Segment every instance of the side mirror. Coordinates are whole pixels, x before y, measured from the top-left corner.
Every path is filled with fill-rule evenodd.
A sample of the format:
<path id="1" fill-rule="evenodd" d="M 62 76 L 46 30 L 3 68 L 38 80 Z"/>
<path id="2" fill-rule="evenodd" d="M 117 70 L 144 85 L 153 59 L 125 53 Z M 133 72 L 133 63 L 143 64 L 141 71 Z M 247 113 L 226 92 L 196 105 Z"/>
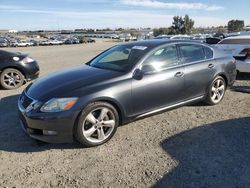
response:
<path id="1" fill-rule="evenodd" d="M 155 70 L 153 66 L 151 65 L 145 65 L 140 69 L 136 69 L 134 73 L 133 78 L 137 80 L 141 80 L 145 74 L 150 74 L 154 72 L 155 72 Z"/>
<path id="2" fill-rule="evenodd" d="M 137 80 L 141 80 L 143 78 L 143 74 L 142 70 L 138 69 L 137 69 L 134 71 L 133 78 Z"/>

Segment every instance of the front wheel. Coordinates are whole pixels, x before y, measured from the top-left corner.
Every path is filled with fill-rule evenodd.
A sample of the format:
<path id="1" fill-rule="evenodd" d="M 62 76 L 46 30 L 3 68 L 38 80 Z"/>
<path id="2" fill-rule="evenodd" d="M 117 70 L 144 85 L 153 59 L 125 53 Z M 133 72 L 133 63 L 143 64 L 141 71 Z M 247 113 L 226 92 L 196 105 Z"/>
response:
<path id="1" fill-rule="evenodd" d="M 209 88 L 205 102 L 210 105 L 215 105 L 221 102 L 224 97 L 226 89 L 226 83 L 223 77 L 219 76 L 217 76 L 213 81 Z"/>
<path id="2" fill-rule="evenodd" d="M 79 118 L 79 120 L 77 126 L 75 130 L 75 136 L 78 141 L 82 144 L 88 147 L 91 147 L 100 145 L 106 142 L 112 138 L 115 133 L 117 128 L 119 124 L 119 116 L 117 111 L 113 106 L 108 103 L 102 102 L 95 102 L 97 103 L 92 103 L 85 108 L 82 112 Z"/>
<path id="3" fill-rule="evenodd" d="M 0 79 L 1 86 L 5 89 L 9 89 L 7 90 L 14 89 L 18 88 L 24 84 L 25 78 L 24 76 L 19 70 L 11 68 L 7 68 L 9 69 L 5 69 L 1 74 Z"/>

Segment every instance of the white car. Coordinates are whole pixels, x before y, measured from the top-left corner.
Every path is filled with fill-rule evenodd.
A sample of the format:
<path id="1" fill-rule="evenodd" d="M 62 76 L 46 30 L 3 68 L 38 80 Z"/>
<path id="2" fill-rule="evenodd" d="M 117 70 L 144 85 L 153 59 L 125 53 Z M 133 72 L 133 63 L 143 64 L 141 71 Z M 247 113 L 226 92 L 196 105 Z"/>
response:
<path id="1" fill-rule="evenodd" d="M 49 42 L 49 45 L 59 45 L 63 44 L 63 41 L 58 40 L 54 39 L 56 40 L 51 40 L 47 41 Z"/>
<path id="2" fill-rule="evenodd" d="M 21 40 L 16 42 L 15 42 L 11 44 L 12 46 L 17 47 L 25 47 L 32 46 L 32 43 L 25 40 Z"/>
<path id="3" fill-rule="evenodd" d="M 59 45 L 63 44 L 63 41 L 55 40 L 45 40 L 47 41 L 43 41 L 42 40 L 41 45 Z"/>
<path id="4" fill-rule="evenodd" d="M 190 40 L 194 38 L 194 37 L 186 35 L 173 35 L 175 36 L 171 36 L 170 39 L 177 40 Z"/>
<path id="5" fill-rule="evenodd" d="M 250 36 L 237 36 L 233 37 L 229 37 L 222 40 L 216 45 L 217 47 L 217 48 L 221 49 L 225 52 L 234 56 L 236 60 L 236 67 L 238 72 L 250 73 Z"/>

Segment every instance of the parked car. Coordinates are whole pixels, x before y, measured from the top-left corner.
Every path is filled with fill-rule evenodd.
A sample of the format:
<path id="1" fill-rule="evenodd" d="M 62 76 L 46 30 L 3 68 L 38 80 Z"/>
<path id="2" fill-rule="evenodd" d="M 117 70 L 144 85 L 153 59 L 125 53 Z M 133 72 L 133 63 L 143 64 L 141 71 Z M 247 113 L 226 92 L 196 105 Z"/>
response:
<path id="1" fill-rule="evenodd" d="M 37 62 L 26 54 L 16 53 L 0 50 L 0 82 L 1 86 L 5 89 L 15 89 L 21 86 L 27 81 L 29 81 L 35 79 L 39 76 L 39 67 Z"/>
<path id="2" fill-rule="evenodd" d="M 154 38 L 155 39 L 169 39 L 174 35 L 160 35 Z"/>
<path id="3" fill-rule="evenodd" d="M 220 103 L 224 96 L 227 87 L 229 87 L 234 83 L 236 75 L 235 60 L 232 56 L 223 53 L 215 48 L 205 44 L 195 42 L 175 40 L 148 40 L 118 45 L 105 51 L 86 64 L 44 77 L 29 85 L 23 92 L 18 101 L 21 122 L 24 129 L 31 137 L 42 141 L 58 143 L 63 142 L 72 142 L 75 137 L 82 145 L 91 146 L 96 146 L 104 143 L 110 139 L 114 134 L 118 126 L 136 119 L 176 107 L 195 102 L 204 101 L 209 104 L 214 105 Z"/>
<path id="4" fill-rule="evenodd" d="M 39 46 L 39 41 L 32 39 L 29 41 L 31 44 L 31 46 Z"/>
<path id="5" fill-rule="evenodd" d="M 96 41 L 94 39 L 90 38 L 86 41 L 89 43 L 95 43 Z"/>
<path id="6" fill-rule="evenodd" d="M 49 45 L 62 45 L 63 43 L 63 41 L 57 40 L 50 40 L 48 41 Z"/>
<path id="7" fill-rule="evenodd" d="M 219 42 L 216 46 L 221 49 L 225 51 L 226 53 L 231 54 L 235 57 L 236 61 L 236 67 L 238 72 L 250 73 L 250 36 L 236 36 L 234 37 L 230 37 L 226 38 Z"/>
<path id="8" fill-rule="evenodd" d="M 0 47 L 8 47 L 8 41 L 6 39 L 0 38 Z"/>
<path id="9" fill-rule="evenodd" d="M 70 38 L 66 39 L 64 43 L 67 44 L 79 44 L 80 43 L 78 39 L 74 38 Z"/>
<path id="10" fill-rule="evenodd" d="M 219 38 L 213 37 L 209 37 L 205 39 L 207 40 L 205 42 L 208 44 L 212 44 L 210 45 L 217 44 L 222 40 Z"/>
<path id="11" fill-rule="evenodd" d="M 32 43 L 28 41 L 24 40 L 17 40 L 16 42 L 12 43 L 11 42 L 11 46 L 16 47 L 27 47 L 32 46 Z"/>
<path id="12" fill-rule="evenodd" d="M 18 44 L 17 40 L 12 40 L 9 42 L 9 46 L 12 47 L 17 47 L 17 42 Z"/>
<path id="13" fill-rule="evenodd" d="M 62 45 L 63 43 L 63 41 L 55 40 L 47 40 L 45 41 L 41 41 L 40 45 Z"/>
<path id="14" fill-rule="evenodd" d="M 185 35 L 175 35 L 171 37 L 170 38 L 170 39 L 177 40 L 188 40 L 195 39 L 191 36 Z"/>
<path id="15" fill-rule="evenodd" d="M 45 41 L 41 41 L 40 44 L 42 46 L 50 45 L 49 44 L 49 40 L 43 40 Z"/>

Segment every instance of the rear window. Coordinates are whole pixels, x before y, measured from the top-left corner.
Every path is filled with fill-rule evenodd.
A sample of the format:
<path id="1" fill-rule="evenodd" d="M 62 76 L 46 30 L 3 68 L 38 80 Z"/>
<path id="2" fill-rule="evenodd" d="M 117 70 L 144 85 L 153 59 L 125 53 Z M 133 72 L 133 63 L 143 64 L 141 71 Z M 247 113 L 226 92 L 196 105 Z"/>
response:
<path id="1" fill-rule="evenodd" d="M 194 44 L 184 44 L 180 46 L 180 50 L 181 54 L 184 59 L 184 62 L 187 63 L 198 61 L 200 61 L 206 59 L 205 52 L 204 54 L 203 46 Z"/>
<path id="2" fill-rule="evenodd" d="M 250 39 L 225 39 L 221 41 L 220 40 L 219 44 L 246 44 L 250 45 Z"/>

